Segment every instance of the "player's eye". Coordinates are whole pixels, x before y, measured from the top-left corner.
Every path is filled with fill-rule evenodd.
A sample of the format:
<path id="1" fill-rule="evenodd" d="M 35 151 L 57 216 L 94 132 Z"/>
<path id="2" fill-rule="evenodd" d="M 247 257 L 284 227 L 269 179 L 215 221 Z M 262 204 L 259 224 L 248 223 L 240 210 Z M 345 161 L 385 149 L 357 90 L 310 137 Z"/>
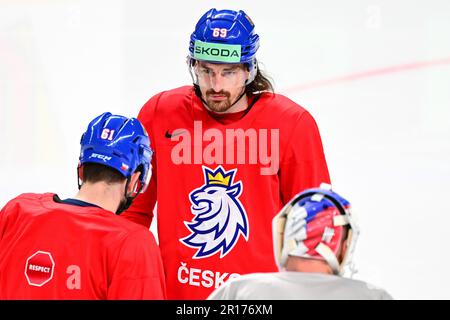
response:
<path id="1" fill-rule="evenodd" d="M 228 71 L 223 71 L 222 74 L 224 77 L 230 77 L 236 74 L 236 71 L 235 70 L 232 70 Z"/>
<path id="2" fill-rule="evenodd" d="M 211 69 L 201 68 L 200 71 L 201 74 L 207 76 L 211 75 L 212 74 L 212 70 Z"/>

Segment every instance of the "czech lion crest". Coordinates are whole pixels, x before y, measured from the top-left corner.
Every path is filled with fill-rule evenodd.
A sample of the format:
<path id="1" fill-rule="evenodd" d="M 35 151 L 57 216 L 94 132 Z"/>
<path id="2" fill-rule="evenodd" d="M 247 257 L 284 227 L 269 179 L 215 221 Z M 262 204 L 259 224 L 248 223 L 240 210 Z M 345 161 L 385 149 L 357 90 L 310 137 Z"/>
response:
<path id="1" fill-rule="evenodd" d="M 194 216 L 191 222 L 184 221 L 191 234 L 186 237 L 179 240 L 188 247 L 198 249 L 193 258 L 203 258 L 208 257 L 220 252 L 221 258 L 228 254 L 238 241 L 242 235 L 248 241 L 249 228 L 247 214 L 239 198 L 243 190 L 242 181 L 235 182 L 234 179 L 237 169 L 226 171 L 219 165 L 214 171 L 207 167 L 203 166 L 204 180 L 204 184 L 190 193 L 189 197 L 191 204 L 191 211 Z"/>

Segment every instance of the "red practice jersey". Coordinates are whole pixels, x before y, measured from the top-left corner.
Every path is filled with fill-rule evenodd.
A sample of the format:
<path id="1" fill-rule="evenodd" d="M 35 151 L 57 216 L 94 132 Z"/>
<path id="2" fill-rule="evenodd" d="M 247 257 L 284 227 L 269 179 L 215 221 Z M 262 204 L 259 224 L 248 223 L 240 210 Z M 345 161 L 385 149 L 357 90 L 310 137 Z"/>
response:
<path id="1" fill-rule="evenodd" d="M 168 299 L 203 299 L 226 280 L 246 273 L 278 271 L 273 257 L 272 236 L 272 220 L 286 202 L 299 192 L 307 188 L 317 187 L 323 182 L 329 183 L 329 176 L 320 136 L 316 123 L 308 111 L 282 95 L 265 93 L 258 98 L 250 98 L 252 108 L 235 119 L 235 115 L 217 117 L 206 110 L 191 87 L 187 86 L 164 92 L 151 98 L 142 108 L 138 117 L 148 131 L 154 151 L 152 180 L 149 189 L 137 198 L 133 205 L 123 216 L 148 227 L 151 221 L 153 209 L 157 200 L 158 236 L 165 270 Z"/>
<path id="2" fill-rule="evenodd" d="M 11 299 L 165 299 L 165 286 L 162 262 L 159 250 L 153 237 L 149 230 L 98 207 L 83 207 L 56 202 L 52 193 L 44 194 L 23 194 L 9 202 L 0 212 L 0 300 Z"/>

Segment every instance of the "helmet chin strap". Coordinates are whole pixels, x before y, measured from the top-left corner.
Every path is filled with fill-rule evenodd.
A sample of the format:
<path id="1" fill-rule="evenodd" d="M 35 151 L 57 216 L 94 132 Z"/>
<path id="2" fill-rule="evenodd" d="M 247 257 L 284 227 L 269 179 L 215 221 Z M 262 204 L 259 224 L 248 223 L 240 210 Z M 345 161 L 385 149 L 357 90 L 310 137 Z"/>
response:
<path id="1" fill-rule="evenodd" d="M 130 207 L 132 203 L 137 196 L 140 192 L 142 188 L 142 184 L 139 185 L 139 189 L 136 191 L 136 195 L 134 196 L 128 196 L 127 191 L 128 186 L 130 182 L 131 177 L 128 177 L 126 183 L 124 191 L 125 200 L 121 200 L 117 210 L 116 211 L 116 215 L 119 215 Z"/>
<path id="2" fill-rule="evenodd" d="M 240 101 L 245 94 L 246 93 L 245 90 L 245 85 L 243 91 L 240 95 L 236 100 L 235 102 L 230 105 L 230 107 L 231 107 L 237 103 L 239 101 Z"/>
<path id="3" fill-rule="evenodd" d="M 130 207 L 134 198 L 126 197 L 126 200 L 122 200 L 120 203 L 118 208 L 116 212 L 116 215 L 119 215 Z"/>

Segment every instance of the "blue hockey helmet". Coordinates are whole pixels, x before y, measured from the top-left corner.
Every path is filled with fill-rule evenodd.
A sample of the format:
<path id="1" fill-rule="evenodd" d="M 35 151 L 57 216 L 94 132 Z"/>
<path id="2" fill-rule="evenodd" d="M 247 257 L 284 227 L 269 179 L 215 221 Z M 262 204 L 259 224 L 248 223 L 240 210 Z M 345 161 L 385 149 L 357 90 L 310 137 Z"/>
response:
<path id="1" fill-rule="evenodd" d="M 150 141 L 147 132 L 137 118 L 129 118 L 119 115 L 113 115 L 109 112 L 105 112 L 94 119 L 90 122 L 85 133 L 83 133 L 80 143 L 81 147 L 79 162 L 80 166 L 86 163 L 95 163 L 104 165 L 115 169 L 127 179 L 138 169 L 142 172 L 139 178 L 140 183 L 136 191 L 139 192 L 144 192 L 148 185 L 151 175 L 151 160 L 153 152 L 150 147 Z"/>
<path id="2" fill-rule="evenodd" d="M 237 12 L 232 10 L 217 10 L 214 8 L 207 11 L 199 20 L 196 25 L 195 29 L 190 38 L 188 62 L 189 68 L 193 65 L 192 61 L 199 60 L 214 63 L 243 63 L 248 65 L 250 75 L 245 84 L 251 83 L 254 79 L 256 75 L 257 69 L 256 53 L 259 47 L 259 37 L 254 31 L 254 24 L 245 12 L 241 10 Z M 193 76 L 194 83 L 197 83 Z"/>

